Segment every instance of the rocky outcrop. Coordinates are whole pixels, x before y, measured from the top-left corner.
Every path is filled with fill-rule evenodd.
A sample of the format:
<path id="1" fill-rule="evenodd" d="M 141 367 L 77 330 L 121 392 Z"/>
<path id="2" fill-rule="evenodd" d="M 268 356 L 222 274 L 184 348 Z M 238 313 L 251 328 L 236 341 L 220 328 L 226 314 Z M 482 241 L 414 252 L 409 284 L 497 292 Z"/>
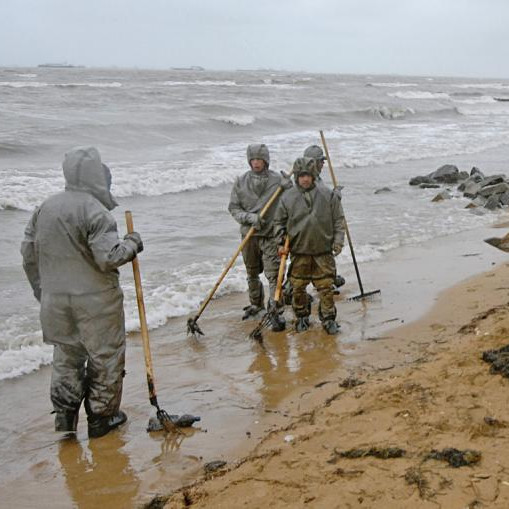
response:
<path id="1" fill-rule="evenodd" d="M 413 177 L 409 182 L 410 185 L 425 188 L 441 187 L 442 185 L 459 184 L 456 190 L 473 201 L 466 207 L 470 209 L 481 207 L 491 210 L 509 206 L 509 181 L 504 174 L 497 174 L 489 176 L 485 176 L 479 168 L 473 167 L 470 173 L 461 171 L 454 165 L 447 164 L 442 166 L 435 171 L 427 175 Z M 432 201 L 436 202 L 451 198 L 450 187 L 435 196 Z"/>

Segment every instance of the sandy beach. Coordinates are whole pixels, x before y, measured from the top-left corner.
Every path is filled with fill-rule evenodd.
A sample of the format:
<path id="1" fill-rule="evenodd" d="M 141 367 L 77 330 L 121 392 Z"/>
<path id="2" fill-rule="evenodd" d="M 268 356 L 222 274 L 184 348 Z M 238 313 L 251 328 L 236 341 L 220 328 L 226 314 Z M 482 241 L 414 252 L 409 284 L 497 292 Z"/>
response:
<path id="1" fill-rule="evenodd" d="M 508 292 L 509 264 L 505 263 L 493 270 L 470 279 L 442 294 L 433 308 L 424 318 L 398 329 L 370 344 L 369 348 L 376 362 L 374 366 L 360 365 L 346 373 L 333 370 L 310 387 L 298 389 L 281 407 L 281 413 L 292 416 L 283 424 L 266 430 L 262 438 L 249 454 L 169 496 L 154 501 L 152 507 L 181 508 L 185 507 L 208 508 L 260 507 L 287 508 L 351 508 L 355 507 L 386 508 L 428 507 L 467 508 L 479 507 L 504 508 L 509 507 L 509 379 L 490 373 L 490 365 L 482 360 L 482 352 L 509 344 L 509 305 Z M 471 465 L 453 467 L 447 461 L 428 457 L 435 451 L 441 452 L 449 447 L 466 452 L 465 458 Z M 362 457 L 344 457 L 353 450 Z"/>

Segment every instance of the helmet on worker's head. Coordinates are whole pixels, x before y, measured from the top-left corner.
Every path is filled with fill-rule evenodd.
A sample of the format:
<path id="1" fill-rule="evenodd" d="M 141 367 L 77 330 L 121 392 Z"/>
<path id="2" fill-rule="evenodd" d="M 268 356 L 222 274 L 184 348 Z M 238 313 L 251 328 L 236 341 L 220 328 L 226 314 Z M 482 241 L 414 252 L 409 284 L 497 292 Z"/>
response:
<path id="1" fill-rule="evenodd" d="M 269 151 L 268 147 L 264 144 L 250 144 L 247 148 L 247 157 L 248 163 L 250 166 L 251 160 L 255 159 L 259 159 L 264 161 L 268 170 L 270 163 L 270 158 Z"/>
<path id="2" fill-rule="evenodd" d="M 312 145 L 308 147 L 307 147 L 304 152 L 304 157 L 312 158 L 318 161 L 325 161 L 326 157 L 325 158 L 324 153 L 321 147 L 317 145 Z"/>
<path id="3" fill-rule="evenodd" d="M 294 177 L 297 183 L 298 177 L 304 175 L 308 175 L 312 176 L 314 181 L 316 179 L 317 171 L 316 163 L 315 159 L 308 157 L 300 157 L 295 160 L 293 167 Z"/>

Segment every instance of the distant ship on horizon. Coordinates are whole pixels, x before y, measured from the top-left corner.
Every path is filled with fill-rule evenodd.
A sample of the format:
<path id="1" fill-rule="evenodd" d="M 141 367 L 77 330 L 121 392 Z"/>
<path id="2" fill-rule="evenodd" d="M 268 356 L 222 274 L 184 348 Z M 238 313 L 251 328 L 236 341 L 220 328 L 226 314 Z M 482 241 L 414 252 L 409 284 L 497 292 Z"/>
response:
<path id="1" fill-rule="evenodd" d="M 74 65 L 66 63 L 45 63 L 43 64 L 39 64 L 38 67 L 41 68 L 83 68 L 86 66 L 78 65 Z"/>
<path id="2" fill-rule="evenodd" d="M 184 71 L 203 71 L 206 69 L 200 66 L 190 66 L 188 67 L 171 67 L 171 70 Z"/>

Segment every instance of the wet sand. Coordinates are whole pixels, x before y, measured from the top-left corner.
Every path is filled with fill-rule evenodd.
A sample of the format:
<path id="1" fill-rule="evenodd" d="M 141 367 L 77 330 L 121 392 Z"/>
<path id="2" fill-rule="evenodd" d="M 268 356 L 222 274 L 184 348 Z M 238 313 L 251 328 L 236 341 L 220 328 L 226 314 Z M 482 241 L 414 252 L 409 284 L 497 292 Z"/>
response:
<path id="1" fill-rule="evenodd" d="M 387 253 L 383 260 L 360 265 L 365 291 L 381 288 L 382 296 L 366 302 L 347 302 L 346 298 L 359 293 L 352 266 L 346 274 L 347 283 L 337 301 L 342 331 L 335 339 L 323 334 L 313 309 L 313 328 L 305 334 L 295 334 L 291 327 L 282 333 L 265 332 L 262 346 L 247 339 L 256 322 L 241 322 L 239 318 L 246 298 L 239 294 L 215 300 L 200 319 L 200 325 L 207 335 L 197 340 L 185 336 L 186 317 L 170 321 L 167 325 L 150 333 L 159 403 L 169 413 L 191 413 L 203 416 L 200 426 L 177 438 L 145 432 L 151 409 L 147 397 L 141 341 L 138 335 L 129 335 L 127 367 L 123 406 L 129 417 L 129 423 L 119 431 L 89 442 L 83 414 L 76 441 L 60 439 L 52 432 L 53 422 L 48 395 L 51 368 L 45 368 L 33 374 L 1 383 L 0 439 L 2 443 L 0 498 L 7 507 L 102 507 L 120 508 L 137 507 L 159 494 L 169 493 L 202 477 L 204 463 L 220 459 L 231 462 L 250 453 L 268 450 L 282 437 L 277 429 L 295 425 L 302 413 L 321 405 L 329 391 L 337 391 L 337 381 L 355 375 L 371 379 L 358 390 L 377 401 L 377 383 L 390 383 L 392 375 L 410 365 L 412 372 L 428 358 L 426 342 L 444 349 L 433 337 L 469 320 L 493 299 L 504 301 L 508 291 L 484 287 L 481 281 L 496 282 L 501 288 L 508 269 L 504 265 L 496 277 L 479 276 L 452 297 L 441 298 L 438 310 L 446 313 L 436 327 L 425 329 L 432 339 L 419 340 L 418 333 L 394 331 L 396 326 L 417 320 L 431 308 L 440 292 L 466 278 L 489 270 L 506 259 L 506 255 L 482 243 L 482 239 L 493 235 L 493 229 L 484 228 Z M 333 420 L 340 436 L 347 416 L 357 400 L 353 398 L 350 407 L 330 405 L 336 413 L 324 417 L 324 423 Z M 199 488 L 211 493 L 205 507 L 219 506 L 221 498 L 214 499 L 215 488 Z M 290 458 L 278 466 L 281 473 L 299 463 Z M 237 507 L 240 500 L 225 503 L 224 507 Z M 245 496 L 252 489 L 246 484 Z M 248 460 L 245 468 L 256 463 Z"/>
<path id="2" fill-rule="evenodd" d="M 376 370 L 361 365 L 350 373 L 350 384 L 338 373 L 326 375 L 314 386 L 295 395 L 286 408 L 288 412 L 298 410 L 298 415 L 265 436 L 248 455 L 194 485 L 165 498 L 165 508 L 261 508 L 358 508 L 430 508 L 435 507 L 462 508 L 487 507 L 500 509 L 509 507 L 509 379 L 490 371 L 490 365 L 482 360 L 482 352 L 509 345 L 509 262 L 494 270 L 470 279 L 459 286 L 443 293 L 430 313 L 418 321 L 390 332 L 390 338 L 375 342 L 376 357 L 381 362 L 391 362 L 394 366 Z M 441 459 L 428 457 L 433 451 L 443 452 L 447 447 L 466 452 L 465 465 L 453 466 Z M 352 451 L 363 453 L 375 449 L 393 454 L 388 458 L 368 456 L 351 458 L 341 455 Z"/>

